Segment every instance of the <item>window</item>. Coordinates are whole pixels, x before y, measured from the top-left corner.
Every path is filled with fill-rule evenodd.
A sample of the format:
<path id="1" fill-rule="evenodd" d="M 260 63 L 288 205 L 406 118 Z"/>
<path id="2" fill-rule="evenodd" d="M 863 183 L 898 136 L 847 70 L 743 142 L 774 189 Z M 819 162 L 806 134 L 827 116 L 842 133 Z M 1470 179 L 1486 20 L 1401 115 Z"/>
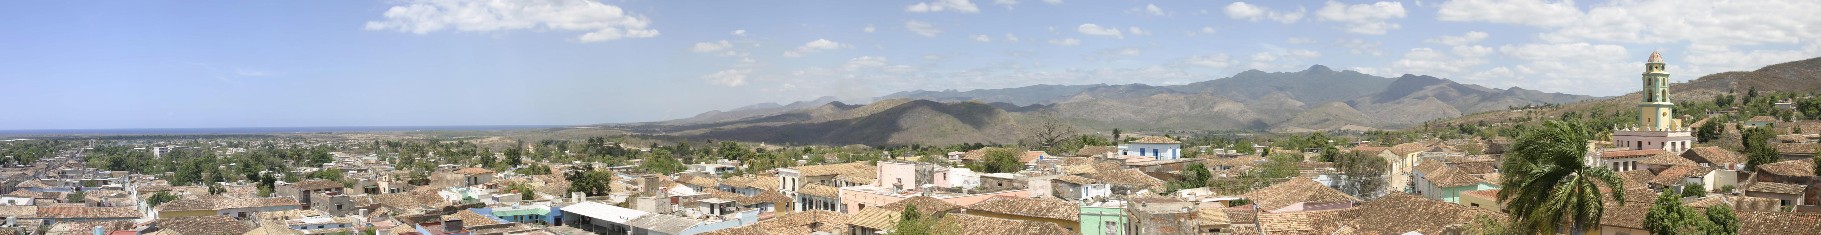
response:
<path id="1" fill-rule="evenodd" d="M 1476 203 L 1470 203 L 1470 206 L 1475 207 L 1480 207 L 1480 205 Z"/>

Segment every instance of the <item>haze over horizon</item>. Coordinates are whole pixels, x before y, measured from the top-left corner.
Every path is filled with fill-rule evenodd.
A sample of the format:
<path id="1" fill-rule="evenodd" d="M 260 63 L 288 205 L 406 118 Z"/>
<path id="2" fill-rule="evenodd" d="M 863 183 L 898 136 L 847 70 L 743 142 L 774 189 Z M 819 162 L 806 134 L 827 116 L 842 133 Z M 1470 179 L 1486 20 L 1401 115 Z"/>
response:
<path id="1" fill-rule="evenodd" d="M 12 111 L 0 112 L 0 129 L 210 128 L 229 127 L 517 125 L 617 123 L 664 120 L 765 102 L 787 103 L 830 95 L 853 101 L 908 90 L 990 89 L 1045 84 L 1179 84 L 1223 78 L 1250 69 L 1272 72 L 1300 71 L 1314 64 L 1380 76 L 1429 75 L 1482 86 L 1608 96 L 1636 91 L 1641 65 L 1652 50 L 1665 54 L 1673 81 L 1821 56 L 1819 1 L 1764 1 L 1724 4 L 1694 0 L 1616 1 L 1134 1 L 990 0 L 719 2 L 552 0 L 528 1 L 401 0 L 330 2 L 151 1 L 88 4 L 73 2 L 28 2 L 0 11 L 0 97 L 11 102 Z"/>

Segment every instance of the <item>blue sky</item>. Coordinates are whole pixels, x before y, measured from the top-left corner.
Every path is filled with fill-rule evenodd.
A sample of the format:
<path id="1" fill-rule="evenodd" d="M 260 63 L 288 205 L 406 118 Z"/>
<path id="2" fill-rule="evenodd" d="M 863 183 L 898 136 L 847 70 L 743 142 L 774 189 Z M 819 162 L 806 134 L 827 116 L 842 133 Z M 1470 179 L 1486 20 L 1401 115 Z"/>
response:
<path id="1" fill-rule="evenodd" d="M 1379 75 L 1426 74 L 1496 88 L 1513 87 L 1602 96 L 1634 92 L 1643 59 L 1652 51 L 1663 51 L 1676 81 L 1722 71 L 1747 70 L 1773 63 L 1821 56 L 1820 1 L 1633 1 L 1093 1 L 1071 0 L 788 1 L 603 1 L 581 0 L 515 1 L 401 0 L 397 1 L 218 1 L 28 2 L 0 10 L 0 98 L 11 101 L 0 117 L 0 129 L 42 129 L 425 125 L 574 124 L 663 120 L 763 102 L 787 102 L 829 96 L 860 100 L 897 91 L 997 88 L 1042 84 L 1179 84 L 1225 77 L 1245 70 L 1296 71 L 1315 64 Z"/>

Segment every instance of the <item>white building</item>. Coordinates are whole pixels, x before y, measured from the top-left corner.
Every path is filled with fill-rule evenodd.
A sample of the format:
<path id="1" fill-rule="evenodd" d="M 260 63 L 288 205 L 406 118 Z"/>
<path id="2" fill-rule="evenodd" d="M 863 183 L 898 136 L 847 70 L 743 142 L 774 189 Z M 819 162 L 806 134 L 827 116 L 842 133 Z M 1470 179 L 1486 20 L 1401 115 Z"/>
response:
<path id="1" fill-rule="evenodd" d="M 1181 142 L 1166 137 L 1154 136 L 1149 136 L 1118 146 L 1120 155 L 1135 156 L 1142 156 L 1151 157 L 1155 160 L 1173 160 L 1181 158 Z"/>

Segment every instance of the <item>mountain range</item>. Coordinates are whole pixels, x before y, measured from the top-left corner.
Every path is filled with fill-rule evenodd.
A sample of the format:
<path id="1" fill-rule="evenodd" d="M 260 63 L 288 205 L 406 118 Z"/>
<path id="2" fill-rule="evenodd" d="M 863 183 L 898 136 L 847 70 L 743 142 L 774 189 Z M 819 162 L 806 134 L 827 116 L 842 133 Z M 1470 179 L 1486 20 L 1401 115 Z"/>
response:
<path id="1" fill-rule="evenodd" d="M 1139 131 L 1253 131 L 1298 132 L 1333 130 L 1365 130 L 1410 127 L 1426 121 L 1518 106 L 1572 103 L 1596 98 L 1589 96 L 1545 92 L 1514 87 L 1502 89 L 1459 83 L 1444 78 L 1416 75 L 1381 77 L 1350 71 L 1337 71 L 1318 64 L 1298 72 L 1266 72 L 1250 70 L 1225 78 L 1180 85 L 1158 86 L 1139 84 L 1117 85 L 1042 85 L 997 89 L 898 92 L 880 97 L 864 105 L 843 103 L 830 97 L 788 104 L 763 103 L 726 111 L 710 111 L 693 117 L 657 122 L 616 124 L 611 127 L 645 133 L 690 136 L 719 139 L 781 143 L 846 144 L 896 144 L 1013 143 L 1037 120 L 1059 120 L 1086 132 L 1120 129 Z"/>

